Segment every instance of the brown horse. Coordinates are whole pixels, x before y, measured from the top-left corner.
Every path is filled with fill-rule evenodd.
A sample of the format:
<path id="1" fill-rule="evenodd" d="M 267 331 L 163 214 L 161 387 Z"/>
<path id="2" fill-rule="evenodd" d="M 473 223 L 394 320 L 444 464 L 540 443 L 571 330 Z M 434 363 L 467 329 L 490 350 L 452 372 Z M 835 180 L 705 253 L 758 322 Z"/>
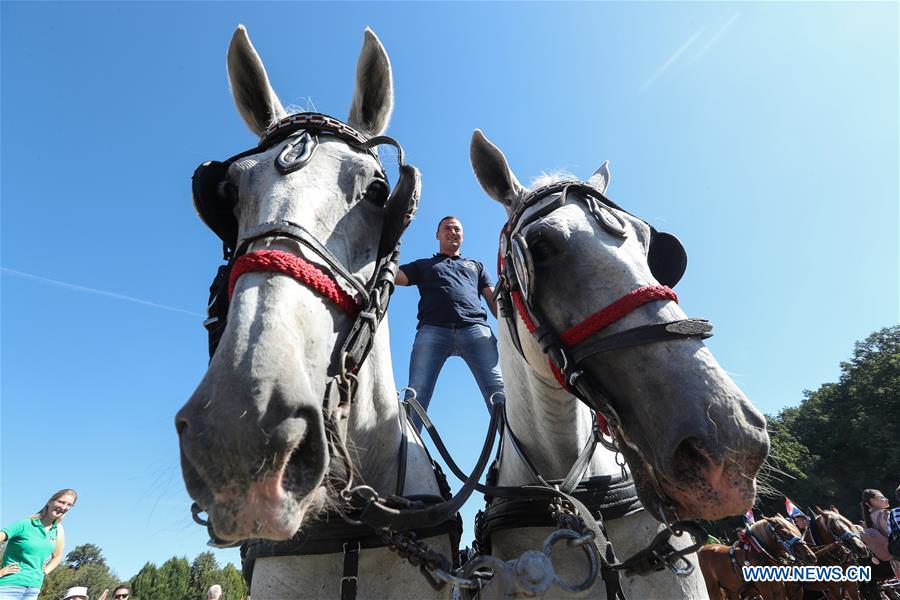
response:
<path id="1" fill-rule="evenodd" d="M 785 584 L 777 581 L 761 582 L 745 582 L 741 567 L 753 566 L 812 564 L 816 562 L 815 554 L 802 539 L 800 531 L 780 515 L 761 519 L 752 525 L 747 533 L 732 546 L 716 545 L 705 545 L 698 553 L 698 561 L 706 582 L 708 594 L 711 600 L 723 598 L 738 600 L 760 596 L 765 600 L 786 600 L 788 596 Z"/>
<path id="2" fill-rule="evenodd" d="M 850 565 L 868 564 L 869 552 L 852 523 L 844 517 L 834 508 L 827 510 L 816 507 L 817 514 L 804 533 L 804 541 L 814 550 L 819 566 L 840 566 L 845 569 Z M 821 592 L 826 590 L 832 599 L 848 598 L 852 600 L 861 600 L 859 584 L 855 582 L 823 581 L 823 582 L 788 583 L 789 594 L 793 597 L 802 597 L 802 591 L 798 588 Z"/>

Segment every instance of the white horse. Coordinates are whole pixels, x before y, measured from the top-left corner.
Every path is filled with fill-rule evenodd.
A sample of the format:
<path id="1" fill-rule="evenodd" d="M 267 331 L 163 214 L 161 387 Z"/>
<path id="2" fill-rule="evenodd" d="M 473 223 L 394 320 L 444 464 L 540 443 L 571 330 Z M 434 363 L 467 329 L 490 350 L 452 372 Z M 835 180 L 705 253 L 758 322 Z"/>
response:
<path id="1" fill-rule="evenodd" d="M 716 518 L 744 512 L 755 498 L 755 476 L 767 453 L 768 443 L 764 419 L 721 368 L 699 339 L 690 338 L 648 343 L 588 356 L 580 367 L 602 382 L 605 390 L 614 391 L 611 428 L 632 472 L 645 510 L 605 524 L 620 561 L 646 546 L 662 528 L 660 519 Z M 658 285 L 648 264 L 651 230 L 646 223 L 622 211 L 603 207 L 578 192 L 561 199 L 559 192 L 526 207 L 520 205 L 529 194 L 510 169 L 503 153 L 476 130 L 471 142 L 471 158 L 476 177 L 487 194 L 503 205 L 512 218 L 520 210 L 521 235 L 529 253 L 517 267 L 527 269 L 533 304 L 545 321 L 539 324 L 559 335 L 638 287 Z M 516 331 L 510 331 L 507 319 L 499 319 L 499 346 L 509 424 L 538 473 L 547 479 L 563 479 L 593 435 L 594 420 L 589 408 L 561 385 L 519 310 L 511 306 Z M 686 578 L 665 571 L 621 580 L 628 598 L 702 598 L 707 595 L 698 569 Z M 493 554 L 507 561 L 540 546 L 552 528 L 498 530 L 492 537 Z M 686 319 L 678 305 L 671 300 L 648 302 L 608 326 L 613 333 L 644 325 Z M 497 484 L 511 486 L 536 483 L 533 471 L 511 448 L 509 438 L 504 439 Z M 569 583 L 585 580 L 586 563 L 580 550 L 556 544 L 552 557 L 557 573 Z M 621 472 L 612 452 L 599 448 L 586 470 L 586 475 L 615 475 Z M 610 179 L 606 162 L 587 183 L 603 196 Z M 583 595 L 605 598 L 604 584 L 599 580 Z M 559 598 L 562 590 L 552 587 L 546 595 Z M 683 547 L 689 542 L 677 539 L 672 545 Z M 513 333 L 520 340 L 521 352 L 514 342 Z"/>
<path id="2" fill-rule="evenodd" d="M 370 354 L 356 374 L 352 402 L 328 386 L 338 352 L 354 321 L 334 300 L 282 273 L 252 270 L 237 277 L 220 342 L 202 382 L 176 417 L 184 477 L 189 493 L 209 516 L 215 536 L 228 541 L 255 538 L 286 540 L 342 500 L 337 493 L 347 475 L 339 456 L 332 456 L 334 438 L 350 448 L 355 484 L 363 482 L 383 494 L 392 494 L 397 486 L 402 431 L 392 370 L 386 319 L 376 330 Z M 382 168 L 371 149 L 331 130 L 319 131 L 318 140 L 295 128 L 289 136 L 232 160 L 216 189 L 235 204 L 217 212 L 216 200 L 197 201 L 202 218 L 221 236 L 228 237 L 228 221 L 233 214 L 236 246 L 246 243 L 247 254 L 276 250 L 300 258 L 331 275 L 331 293 L 349 297 L 373 276 L 383 230 L 391 226 L 385 216 L 386 184 Z M 341 596 L 345 553 L 257 558 L 253 572 L 252 593 L 254 600 Z M 241 25 L 233 36 L 226 61 L 236 107 L 252 131 L 267 140 L 288 116 L 270 84 L 262 62 Z M 367 29 L 357 67 L 355 88 L 347 122 L 366 139 L 382 135 L 394 106 L 389 57 L 373 32 Z M 372 598 L 448 597 L 450 592 L 436 593 L 416 570 L 386 548 L 363 549 L 358 556 L 358 597 Z M 405 479 L 405 493 L 438 495 L 440 491 L 429 459 L 420 444 L 410 442 Z M 442 535 L 427 539 L 429 546 L 450 557 L 451 537 Z M 295 235 L 275 234 L 259 237 L 259 231 L 287 221 Z M 326 250 L 310 251 L 315 241 L 299 242 L 304 236 L 315 238 Z M 347 270 L 343 273 L 324 260 L 329 254 Z"/>

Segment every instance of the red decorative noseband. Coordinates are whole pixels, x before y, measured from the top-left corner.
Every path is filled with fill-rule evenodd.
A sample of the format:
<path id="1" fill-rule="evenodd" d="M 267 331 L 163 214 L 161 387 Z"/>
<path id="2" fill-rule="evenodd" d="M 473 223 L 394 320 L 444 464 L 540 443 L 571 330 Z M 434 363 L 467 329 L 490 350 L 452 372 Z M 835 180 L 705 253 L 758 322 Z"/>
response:
<path id="1" fill-rule="evenodd" d="M 337 285 L 335 281 L 317 266 L 292 253 L 275 250 L 261 250 L 242 255 L 235 262 L 231 270 L 228 286 L 228 295 L 230 300 L 232 295 L 235 283 L 240 276 L 248 272 L 265 271 L 286 274 L 338 306 L 353 318 L 359 313 L 360 308 L 355 299 Z"/>

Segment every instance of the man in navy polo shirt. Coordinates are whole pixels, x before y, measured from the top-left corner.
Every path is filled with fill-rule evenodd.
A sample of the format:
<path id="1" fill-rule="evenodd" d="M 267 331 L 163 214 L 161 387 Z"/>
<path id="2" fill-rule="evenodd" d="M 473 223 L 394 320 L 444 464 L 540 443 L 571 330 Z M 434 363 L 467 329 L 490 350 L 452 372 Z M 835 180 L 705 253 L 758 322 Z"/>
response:
<path id="1" fill-rule="evenodd" d="M 489 410 L 491 396 L 503 390 L 496 339 L 487 323 L 487 315 L 480 298 L 484 298 L 492 314 L 496 317 L 497 313 L 492 284 L 481 262 L 463 257 L 460 253 L 463 237 L 463 226 L 456 217 L 448 216 L 440 220 L 436 234 L 440 252 L 431 257 L 414 261 L 400 266 L 395 283 L 404 286 L 414 285 L 419 288 L 418 325 L 410 360 L 408 387 L 415 390 L 417 400 L 427 410 L 439 372 L 448 356 L 459 356 L 464 359 L 475 377 Z M 422 421 L 414 414 L 413 421 L 418 431 L 422 428 Z M 407 399 L 413 392 L 406 391 Z"/>

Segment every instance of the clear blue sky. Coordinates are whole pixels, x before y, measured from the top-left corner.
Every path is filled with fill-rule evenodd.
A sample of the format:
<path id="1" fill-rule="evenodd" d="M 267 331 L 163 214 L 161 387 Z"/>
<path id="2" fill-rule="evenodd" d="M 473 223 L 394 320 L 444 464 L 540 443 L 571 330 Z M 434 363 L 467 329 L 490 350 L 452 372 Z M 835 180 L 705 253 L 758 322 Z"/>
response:
<path id="1" fill-rule="evenodd" d="M 467 144 L 478 126 L 502 149 L 522 181 L 560 167 L 586 179 L 606 158 L 612 162 L 611 199 L 684 240 L 691 262 L 678 291 L 687 314 L 712 319 L 717 331 L 708 346 L 757 406 L 770 414 L 802 400 L 802 391 L 836 379 L 856 340 L 898 320 L 898 3 L 711 3 L 497 4 L 2 3 L 2 422 L 0 520 L 4 525 L 35 511 L 56 488 L 75 487 L 81 498 L 66 521 L 68 549 L 85 542 L 99 543 L 118 575 L 129 578 L 148 560 L 160 563 L 174 554 L 192 557 L 205 549 L 205 531 L 192 523 L 180 473 L 173 417 L 200 379 L 206 366 L 206 339 L 201 324 L 209 282 L 219 262 L 219 243 L 194 215 L 190 199 L 190 175 L 200 161 L 227 157 L 255 143 L 232 104 L 225 72 L 225 51 L 236 24 L 244 22 L 284 103 L 346 117 L 364 26 L 372 26 L 389 52 L 394 70 L 396 106 L 390 130 L 423 173 L 423 205 L 403 244 L 404 260 L 427 256 L 437 249 L 433 234 L 437 218 L 453 212 L 466 226 L 464 253 L 492 265 L 504 212 L 481 192 L 470 170 Z M 463 465 L 472 465 L 488 419 L 465 364 L 454 358 L 443 371 L 431 410 Z M 404 386 L 415 321 L 416 290 L 401 289 L 390 309 L 396 383 Z M 470 541 L 473 505 L 467 509 L 465 541 Z M 220 561 L 237 561 L 237 551 L 219 553 Z"/>

